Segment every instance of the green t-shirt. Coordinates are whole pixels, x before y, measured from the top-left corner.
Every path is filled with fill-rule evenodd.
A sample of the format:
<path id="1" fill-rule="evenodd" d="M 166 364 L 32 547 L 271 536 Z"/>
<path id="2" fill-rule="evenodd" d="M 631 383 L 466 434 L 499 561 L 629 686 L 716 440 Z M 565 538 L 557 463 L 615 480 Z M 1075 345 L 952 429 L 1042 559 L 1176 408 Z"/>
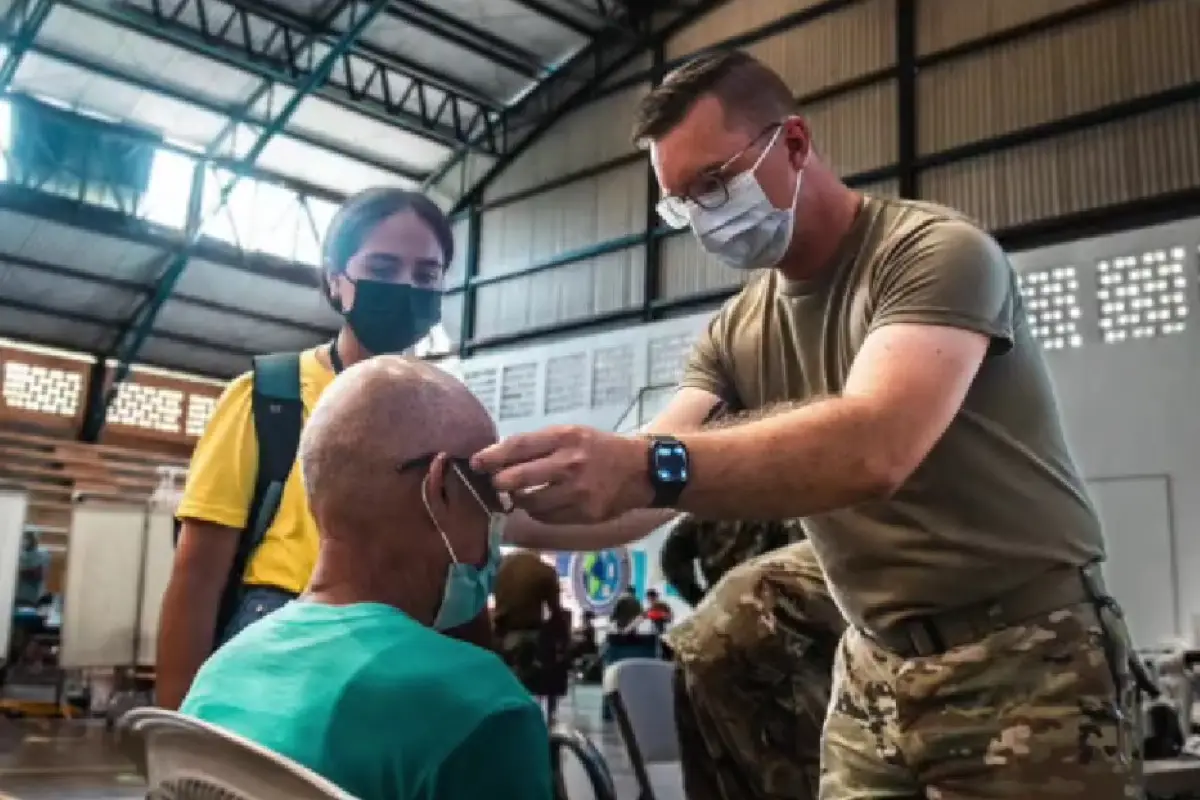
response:
<path id="1" fill-rule="evenodd" d="M 337 607 L 296 600 L 245 630 L 214 654 L 201 668 L 181 711 L 245 737 L 312 769 L 362 800 L 546 800 L 552 797 L 548 734 L 540 709 L 495 654 L 436 633 L 388 605 L 366 604 Z"/>

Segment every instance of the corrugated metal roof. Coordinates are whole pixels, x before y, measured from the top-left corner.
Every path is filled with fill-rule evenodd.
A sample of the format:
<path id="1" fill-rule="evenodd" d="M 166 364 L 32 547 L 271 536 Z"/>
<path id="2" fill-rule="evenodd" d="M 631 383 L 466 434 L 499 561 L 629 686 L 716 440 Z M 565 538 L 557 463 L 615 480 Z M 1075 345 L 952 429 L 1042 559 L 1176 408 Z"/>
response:
<path id="1" fill-rule="evenodd" d="M 183 230 L 190 165 L 197 158 L 288 190 L 284 200 L 257 195 L 231 201 L 235 219 L 216 220 L 190 254 L 170 299 L 159 310 L 139 358 L 159 366 L 227 377 L 247 367 L 247 354 L 308 346 L 330 336 L 339 321 L 316 290 L 316 238 L 338 200 L 371 185 L 430 186 L 467 152 L 476 153 L 473 175 L 480 176 L 506 154 L 509 119 L 522 132 L 580 90 L 593 69 L 599 86 L 614 68 L 595 53 L 615 42 L 646 47 L 619 0 L 170 0 L 0 0 L 10 39 L 0 69 L 10 98 L 26 97 L 153 135 L 161 143 L 163 164 L 175 157 L 178 180 L 154 183 L 133 210 L 62 189 L 16 181 L 0 182 L 0 335 L 113 357 L 167 273 L 173 257 L 191 243 Z M 257 141 L 324 59 L 366 14 L 373 15 L 327 76 L 299 101 L 276 136 Z M 268 203 L 287 201 L 295 207 L 278 211 L 282 227 L 247 244 L 238 224 Z M 238 163 L 254 150 L 259 151 L 251 169 Z M 524 100 L 546 87 L 541 103 Z"/>

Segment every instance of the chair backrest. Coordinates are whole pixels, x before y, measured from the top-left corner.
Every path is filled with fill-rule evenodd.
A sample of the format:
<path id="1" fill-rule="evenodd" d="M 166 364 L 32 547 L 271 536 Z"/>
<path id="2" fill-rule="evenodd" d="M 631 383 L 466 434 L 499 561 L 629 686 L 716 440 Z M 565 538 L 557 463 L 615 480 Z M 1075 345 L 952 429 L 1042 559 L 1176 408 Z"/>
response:
<path id="1" fill-rule="evenodd" d="M 630 730 L 625 733 L 633 739 L 641 757 L 646 764 L 676 761 L 680 759 L 678 738 L 674 715 L 674 666 L 671 662 L 655 659 L 636 658 L 619 661 L 606 670 L 604 678 L 604 692 L 607 698 L 615 699 L 619 717 L 626 717 Z"/>
<path id="2" fill-rule="evenodd" d="M 620 661 L 607 668 L 604 677 L 604 696 L 612 707 L 634 771 L 645 798 L 663 800 L 673 797 L 683 798 L 680 748 L 674 712 L 674 664 L 658 659 L 635 658 Z"/>
<path id="3" fill-rule="evenodd" d="M 226 800 L 354 800 L 353 796 L 309 770 L 252 742 L 201 721 L 163 709 L 143 707 L 131 710 L 120 720 L 118 728 L 123 748 L 147 780 L 151 796 L 162 796 L 180 800 L 219 798 Z"/>
<path id="4" fill-rule="evenodd" d="M 560 725 L 550 731 L 551 754 L 554 771 L 556 800 L 617 800 L 614 779 L 606 761 L 592 742 L 578 730 Z"/>

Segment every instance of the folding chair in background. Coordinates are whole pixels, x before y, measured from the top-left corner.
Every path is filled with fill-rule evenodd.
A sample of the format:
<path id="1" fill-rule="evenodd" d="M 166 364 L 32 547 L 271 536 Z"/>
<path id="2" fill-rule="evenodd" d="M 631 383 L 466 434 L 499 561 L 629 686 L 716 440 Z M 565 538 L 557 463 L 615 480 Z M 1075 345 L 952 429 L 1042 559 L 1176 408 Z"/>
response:
<path id="1" fill-rule="evenodd" d="M 614 780 L 606 761 L 592 742 L 578 730 L 559 725 L 550 730 L 551 757 L 554 772 L 556 800 L 617 800 Z"/>
<path id="2" fill-rule="evenodd" d="M 673 683 L 675 667 L 673 663 L 657 659 L 633 658 L 617 662 L 606 670 L 603 683 L 605 700 L 611 705 L 635 775 L 640 787 L 640 800 L 685 800 L 679 743 L 675 719 Z"/>

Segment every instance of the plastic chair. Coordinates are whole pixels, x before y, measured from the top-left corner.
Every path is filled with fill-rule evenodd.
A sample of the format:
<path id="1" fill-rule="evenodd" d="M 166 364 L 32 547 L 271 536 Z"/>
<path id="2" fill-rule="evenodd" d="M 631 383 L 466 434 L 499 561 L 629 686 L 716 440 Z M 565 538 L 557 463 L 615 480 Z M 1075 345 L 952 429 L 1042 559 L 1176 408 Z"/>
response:
<path id="1" fill-rule="evenodd" d="M 550 731 L 550 741 L 556 800 L 616 800 L 615 782 L 606 761 L 592 742 L 578 730 L 559 725 Z"/>
<path id="2" fill-rule="evenodd" d="M 163 709 L 143 707 L 131 710 L 121 718 L 118 727 L 121 746 L 148 782 L 148 797 L 160 800 L 356 800 L 353 796 L 307 769 L 254 743 L 201 721 Z"/>
<path id="3" fill-rule="evenodd" d="M 634 774 L 640 786 L 641 800 L 685 800 L 680 750 L 674 711 L 674 664 L 657 659 L 633 658 L 620 661 L 607 669 L 604 676 L 604 696 L 614 710 L 618 727 L 629 755 Z"/>

